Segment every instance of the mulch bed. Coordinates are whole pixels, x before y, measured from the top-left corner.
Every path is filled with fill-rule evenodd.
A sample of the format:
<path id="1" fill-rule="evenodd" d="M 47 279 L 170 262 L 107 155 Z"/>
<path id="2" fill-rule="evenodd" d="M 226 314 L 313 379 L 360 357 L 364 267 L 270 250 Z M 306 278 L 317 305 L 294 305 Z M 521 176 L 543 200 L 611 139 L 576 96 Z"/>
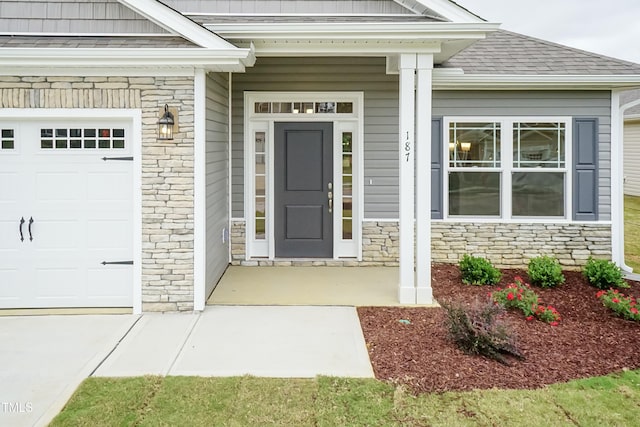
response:
<path id="1" fill-rule="evenodd" d="M 560 324 L 554 327 L 537 320 L 527 322 L 520 312 L 510 312 L 505 315 L 517 337 L 519 346 L 525 356 L 524 360 L 510 359 L 510 366 L 479 356 L 466 355 L 448 339 L 444 323 L 444 310 L 440 308 L 360 307 L 358 311 L 376 378 L 406 385 L 415 392 L 442 392 L 446 391 L 499 388 L 504 389 L 531 389 L 579 378 L 603 375 L 625 369 L 640 369 L 640 323 L 618 318 L 596 298 L 597 289 L 589 286 L 580 272 L 565 271 L 566 283 L 555 289 L 533 288 L 545 304 L 554 306 L 562 316 Z M 434 297 L 441 302 L 471 303 L 477 298 L 484 298 L 497 287 L 463 285 L 457 265 L 433 265 L 432 272 Z M 516 275 L 527 281 L 526 270 L 503 270 L 502 286 L 512 282 Z M 633 288 L 620 290 L 625 294 L 640 297 L 640 282 L 628 282 Z"/>

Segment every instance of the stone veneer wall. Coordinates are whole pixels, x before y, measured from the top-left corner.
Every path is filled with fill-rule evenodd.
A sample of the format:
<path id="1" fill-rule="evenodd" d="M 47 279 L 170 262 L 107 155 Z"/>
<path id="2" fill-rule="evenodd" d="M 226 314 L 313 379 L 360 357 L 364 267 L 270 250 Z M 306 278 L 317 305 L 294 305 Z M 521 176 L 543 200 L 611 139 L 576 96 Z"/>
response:
<path id="1" fill-rule="evenodd" d="M 142 109 L 142 291 L 143 311 L 193 311 L 194 292 L 193 227 L 194 205 L 193 201 L 194 173 L 193 129 L 194 83 L 192 77 L 12 77 L 0 76 L 0 108 L 69 108 L 90 109 L 95 108 Z M 179 129 L 174 135 L 174 141 L 158 141 L 156 124 L 161 110 L 165 103 L 177 108 Z"/>
<path id="2" fill-rule="evenodd" d="M 498 267 L 508 268 L 525 267 L 531 258 L 543 254 L 555 256 L 564 268 L 575 269 L 585 264 L 589 256 L 611 258 L 611 226 L 599 224 L 549 224 L 432 222 L 432 262 L 456 263 L 466 254 L 485 257 Z M 232 264 L 252 266 L 324 265 L 331 266 L 397 266 L 399 254 L 399 238 L 398 223 L 394 221 L 364 221 L 363 226 L 363 258 L 360 262 L 352 260 L 337 261 L 329 260 L 295 260 L 291 261 L 245 260 L 245 240 L 244 221 L 233 221 L 232 226 Z"/>

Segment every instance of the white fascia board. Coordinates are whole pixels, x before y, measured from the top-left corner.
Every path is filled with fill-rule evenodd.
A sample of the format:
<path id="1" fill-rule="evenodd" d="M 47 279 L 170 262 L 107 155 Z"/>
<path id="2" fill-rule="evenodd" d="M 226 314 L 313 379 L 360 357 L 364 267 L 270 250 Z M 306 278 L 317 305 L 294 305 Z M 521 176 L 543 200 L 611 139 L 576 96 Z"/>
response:
<path id="1" fill-rule="evenodd" d="M 449 0 L 413 0 L 413 2 L 420 4 L 427 8 L 432 10 L 453 22 L 470 23 L 485 22 L 482 18 L 474 14 L 468 10 Z M 400 0 L 396 0 L 399 4 L 407 3 L 407 2 Z M 416 9 L 410 8 L 414 10 Z"/>
<path id="2" fill-rule="evenodd" d="M 0 48 L 0 62 L 4 68 L 37 66 L 41 68 L 48 67 L 89 67 L 94 68 L 101 67 L 108 68 L 157 66 L 162 67 L 201 67 L 207 69 L 213 67 L 217 70 L 226 70 L 231 71 L 254 65 L 255 59 L 253 47 L 246 49 L 234 48 L 232 49 L 112 49 L 79 48 L 63 49 L 39 48 Z"/>
<path id="3" fill-rule="evenodd" d="M 615 88 L 623 88 L 637 86 L 640 82 L 640 75 L 502 75 L 464 74 L 460 69 L 435 69 L 433 79 L 434 89 L 445 90 L 486 89 L 534 89 L 538 90 L 549 89 L 584 89 L 593 90 L 600 89 L 609 90 Z"/>
<path id="4" fill-rule="evenodd" d="M 410 43 L 377 41 L 293 41 L 286 42 L 282 41 L 273 41 L 255 40 L 255 47 L 257 54 L 262 57 L 284 56 L 295 56 L 299 57 L 310 56 L 386 56 L 391 54 L 414 53 L 437 53 L 441 52 L 441 43 L 437 41 L 430 41 Z"/>
<path id="5" fill-rule="evenodd" d="M 413 22 L 409 23 L 293 23 L 285 24 L 280 23 L 228 24 L 205 24 L 210 29 L 226 39 L 233 40 L 237 39 L 266 40 L 273 40 L 277 39 L 290 40 L 420 40 L 467 39 L 475 39 L 479 40 L 485 38 L 487 33 L 493 32 L 499 29 L 501 25 L 490 23 L 464 24 L 456 23 Z"/>
<path id="6" fill-rule="evenodd" d="M 221 37 L 186 17 L 179 12 L 171 8 L 156 0 L 117 0 L 122 4 L 131 9 L 172 33 L 177 34 L 204 48 L 213 49 L 231 49 L 235 47 Z"/>

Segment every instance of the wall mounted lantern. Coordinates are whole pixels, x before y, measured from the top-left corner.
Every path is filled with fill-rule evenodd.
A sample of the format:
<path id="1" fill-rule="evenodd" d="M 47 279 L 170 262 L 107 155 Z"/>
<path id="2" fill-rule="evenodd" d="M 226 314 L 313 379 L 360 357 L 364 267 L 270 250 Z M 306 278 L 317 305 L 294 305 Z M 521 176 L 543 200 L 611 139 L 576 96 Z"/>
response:
<path id="1" fill-rule="evenodd" d="M 158 127 L 158 140 L 173 140 L 173 133 L 175 122 L 174 118 L 174 114 L 170 112 L 167 104 L 165 104 L 164 109 L 164 113 L 157 123 Z"/>

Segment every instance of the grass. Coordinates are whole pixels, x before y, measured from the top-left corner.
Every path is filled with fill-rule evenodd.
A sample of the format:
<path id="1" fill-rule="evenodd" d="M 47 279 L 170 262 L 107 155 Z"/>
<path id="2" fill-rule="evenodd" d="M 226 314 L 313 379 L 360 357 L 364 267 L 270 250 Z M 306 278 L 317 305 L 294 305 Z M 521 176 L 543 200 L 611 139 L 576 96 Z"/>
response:
<path id="1" fill-rule="evenodd" d="M 51 426 L 165 426 L 178 425 L 201 426 L 410 426 L 478 426 L 483 425 L 518 426 L 580 425 L 585 426 L 608 426 L 635 425 L 640 416 L 640 370 L 558 384 L 537 390 L 498 390 L 412 395 L 402 388 L 371 379 L 353 379 L 322 377 L 314 379 L 275 379 L 248 377 L 216 378 L 186 377 L 145 377 L 117 379 L 89 378 L 79 388 L 63 410 L 52 422 Z"/>
<path id="2" fill-rule="evenodd" d="M 624 195 L 624 212 L 625 222 L 624 226 L 625 242 L 625 263 L 634 269 L 634 272 L 640 272 L 640 197 L 636 196 L 630 196 Z"/>

